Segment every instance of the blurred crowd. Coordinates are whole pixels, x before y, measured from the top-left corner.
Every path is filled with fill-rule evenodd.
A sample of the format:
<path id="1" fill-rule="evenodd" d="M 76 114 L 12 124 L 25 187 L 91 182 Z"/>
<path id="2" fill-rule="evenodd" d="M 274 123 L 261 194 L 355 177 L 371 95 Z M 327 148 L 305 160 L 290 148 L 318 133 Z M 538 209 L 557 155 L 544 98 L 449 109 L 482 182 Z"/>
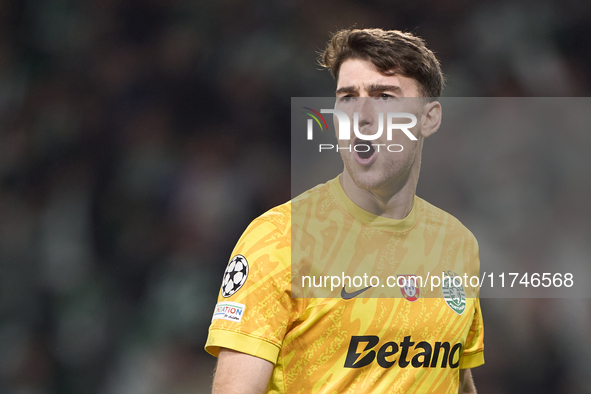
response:
<path id="1" fill-rule="evenodd" d="M 215 360 L 202 351 L 222 274 L 238 237 L 252 218 L 290 198 L 290 97 L 332 95 L 333 79 L 314 64 L 317 54 L 333 30 L 349 26 L 395 28 L 417 33 L 438 53 L 448 80 L 447 96 L 587 96 L 591 93 L 591 3 L 576 1 L 449 1 L 403 2 L 346 0 L 313 1 L 175 0 L 8 0 L 0 2 L 0 393 L 68 393 L 207 393 Z M 516 202 L 511 197 L 491 193 L 492 183 L 459 175 L 445 183 L 451 167 L 430 165 L 421 196 L 461 217 L 466 205 L 467 225 L 474 230 L 485 252 L 480 259 L 542 258 L 529 255 L 550 228 L 562 234 L 551 258 L 588 261 L 589 211 L 575 209 L 589 204 L 589 160 L 578 161 L 569 151 L 571 145 L 563 144 L 551 162 L 558 184 L 542 180 Z M 535 393 L 591 392 L 588 380 L 591 334 L 589 300 L 483 300 L 487 338 L 486 365 L 473 373 L 483 393 Z M 518 242 L 502 236 L 504 205 L 514 201 L 513 211 L 520 212 L 539 193 L 535 210 L 543 216 L 533 233 Z M 459 164 L 473 161 L 493 143 L 480 141 L 457 151 Z M 511 189 L 508 164 L 498 172 L 487 166 L 491 180 Z M 509 163 L 523 164 L 523 176 L 545 177 L 519 159 L 519 152 L 504 152 Z M 515 220 L 509 230 L 518 236 L 529 224 Z M 577 154 L 589 146 L 589 138 L 580 138 Z M 494 151 L 487 151 L 487 164 L 495 162 Z M 450 158 L 449 165 L 461 174 L 463 169 Z M 486 220 L 497 220 L 492 230 Z"/>

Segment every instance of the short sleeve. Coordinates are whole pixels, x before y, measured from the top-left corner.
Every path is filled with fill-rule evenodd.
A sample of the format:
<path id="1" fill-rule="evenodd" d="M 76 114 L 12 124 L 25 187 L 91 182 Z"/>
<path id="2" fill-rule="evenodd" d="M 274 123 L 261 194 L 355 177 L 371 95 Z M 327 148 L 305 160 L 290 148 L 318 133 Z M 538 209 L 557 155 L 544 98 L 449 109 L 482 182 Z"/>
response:
<path id="1" fill-rule="evenodd" d="M 483 320 L 481 311 L 479 298 L 475 298 L 474 301 L 475 304 L 473 320 L 468 334 L 460 362 L 459 369 L 464 369 L 473 368 L 484 364 L 484 357 L 483 352 L 484 346 L 483 339 L 484 335 L 483 324 Z"/>
<path id="2" fill-rule="evenodd" d="M 277 226 L 277 220 L 268 220 L 263 217 L 252 222 L 242 236 L 235 247 L 225 272 L 210 328 L 205 350 L 216 357 L 219 353 L 219 348 L 223 347 L 262 358 L 275 364 L 291 318 L 296 309 L 295 300 L 291 298 L 290 289 L 291 280 L 290 261 L 290 237 Z"/>

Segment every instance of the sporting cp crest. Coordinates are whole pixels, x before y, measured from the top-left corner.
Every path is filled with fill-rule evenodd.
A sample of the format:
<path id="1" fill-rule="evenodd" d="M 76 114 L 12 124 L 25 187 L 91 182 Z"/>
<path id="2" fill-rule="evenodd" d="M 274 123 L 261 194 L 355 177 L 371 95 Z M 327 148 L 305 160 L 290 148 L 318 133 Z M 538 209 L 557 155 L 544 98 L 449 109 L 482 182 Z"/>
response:
<path id="1" fill-rule="evenodd" d="M 412 302 L 416 301 L 419 297 L 420 293 L 420 289 L 417 285 L 417 280 L 415 275 L 398 275 L 397 281 L 399 285 L 402 295 L 406 300 Z M 404 281 L 400 278 L 403 277 Z"/>
<path id="2" fill-rule="evenodd" d="M 448 271 L 446 276 L 444 278 L 442 285 L 442 292 L 444 299 L 449 307 L 460 316 L 464 312 L 466 305 L 466 299 L 464 290 L 462 284 L 462 278 L 454 272 Z"/>

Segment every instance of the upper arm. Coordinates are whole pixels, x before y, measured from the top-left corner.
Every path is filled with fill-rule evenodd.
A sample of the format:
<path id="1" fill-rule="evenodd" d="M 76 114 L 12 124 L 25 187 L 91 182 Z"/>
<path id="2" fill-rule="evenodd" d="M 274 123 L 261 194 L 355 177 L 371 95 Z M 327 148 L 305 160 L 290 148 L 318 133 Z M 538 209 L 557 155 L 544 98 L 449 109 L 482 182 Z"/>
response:
<path id="1" fill-rule="evenodd" d="M 471 372 L 471 369 L 462 369 L 458 372 L 460 373 L 459 378 L 459 385 L 458 394 L 476 394 L 476 391 Z"/>
<path id="2" fill-rule="evenodd" d="M 460 369 L 468 369 L 477 367 L 484 364 L 484 356 L 483 352 L 484 348 L 484 332 L 483 321 L 479 298 L 474 298 L 474 312 L 472 322 L 463 349 L 462 355 L 460 359 Z"/>
<path id="3" fill-rule="evenodd" d="M 290 243 L 291 237 L 286 236 L 273 221 L 258 219 L 251 223 L 235 247 L 225 273 L 210 327 L 205 350 L 216 357 L 220 348 L 226 348 L 267 360 L 272 363 L 276 362 L 286 332 L 291 321 L 298 317 L 298 301 L 290 297 L 291 288 Z"/>
<path id="4" fill-rule="evenodd" d="M 254 394 L 263 393 L 268 385 L 274 366 L 271 362 L 254 356 L 224 348 L 220 348 L 217 365 L 214 377 L 212 394 Z"/>
<path id="5" fill-rule="evenodd" d="M 264 219 L 257 219 L 251 223 L 234 248 L 231 259 L 227 267 L 210 328 L 205 350 L 218 358 L 213 387 L 213 393 L 263 393 L 268 387 L 286 330 L 297 306 L 289 294 L 291 277 L 290 256 L 290 240 L 275 222 Z M 240 278 L 235 274 L 240 264 Z"/>

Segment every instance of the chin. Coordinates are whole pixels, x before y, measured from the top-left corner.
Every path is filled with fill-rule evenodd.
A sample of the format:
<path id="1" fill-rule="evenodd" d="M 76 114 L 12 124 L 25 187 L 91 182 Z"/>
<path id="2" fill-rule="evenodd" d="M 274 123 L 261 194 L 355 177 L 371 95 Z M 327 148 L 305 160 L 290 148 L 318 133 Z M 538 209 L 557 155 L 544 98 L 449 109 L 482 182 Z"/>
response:
<path id="1" fill-rule="evenodd" d="M 353 173 L 349 172 L 350 177 L 358 188 L 369 191 L 374 190 L 380 189 L 386 185 L 391 178 L 382 174 L 372 173 L 373 171 L 363 173 Z"/>
<path id="2" fill-rule="evenodd" d="M 410 163 L 399 163 L 389 163 L 389 166 L 377 166 L 364 171 L 357 168 L 356 163 L 352 163 L 345 166 L 348 173 L 354 184 L 360 189 L 371 191 L 376 191 L 382 189 L 388 189 L 394 184 L 400 183 L 404 179 L 408 177 L 411 167 Z"/>

